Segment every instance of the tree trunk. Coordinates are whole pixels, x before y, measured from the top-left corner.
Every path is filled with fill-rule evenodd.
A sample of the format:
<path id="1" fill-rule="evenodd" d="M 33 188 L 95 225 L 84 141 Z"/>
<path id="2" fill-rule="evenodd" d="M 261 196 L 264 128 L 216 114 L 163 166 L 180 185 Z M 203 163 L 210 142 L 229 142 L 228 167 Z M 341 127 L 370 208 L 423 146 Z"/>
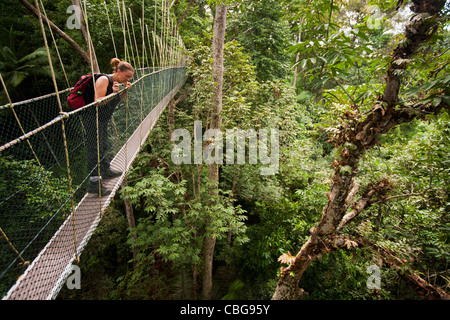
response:
<path id="1" fill-rule="evenodd" d="M 135 220 L 133 210 L 133 208 L 130 201 L 126 196 L 126 194 L 124 194 L 124 204 L 126 215 L 127 220 L 130 231 L 134 230 L 136 226 L 135 224 Z M 133 252 L 133 268 L 137 262 L 136 259 L 138 253 L 136 249 L 134 249 Z M 122 188 L 124 188 L 128 185 L 127 182 L 126 178 L 125 178 L 122 184 Z M 134 240 L 136 240 L 137 236 L 133 236 Z"/>
<path id="2" fill-rule="evenodd" d="M 79 52 L 82 58 L 90 65 L 91 62 L 90 57 L 88 52 L 87 52 L 70 37 L 60 29 L 43 15 L 41 13 L 41 16 L 44 22 L 51 27 L 53 31 L 57 33 L 60 36 L 68 43 L 78 52 Z M 27 10 L 33 14 L 38 18 L 39 18 L 39 11 L 32 5 L 27 1 L 25 0 L 19 0 L 19 1 Z"/>
<path id="3" fill-rule="evenodd" d="M 213 261 L 216 238 L 211 236 L 206 236 L 204 240 L 203 253 L 203 260 L 204 264 L 203 266 L 202 299 L 205 300 L 211 300 L 212 296 Z"/>
<path id="4" fill-rule="evenodd" d="M 195 263 L 193 267 L 192 283 L 191 300 L 197 300 L 198 280 L 198 263 Z"/>
<path id="5" fill-rule="evenodd" d="M 298 73 L 298 64 L 300 57 L 299 53 L 297 53 L 296 58 L 296 65 L 294 69 L 294 78 L 293 85 L 294 91 L 296 88 L 297 79 Z M 299 44 L 302 40 L 302 31 L 303 21 L 304 20 L 300 19 L 299 23 L 298 27 L 299 26 L 298 42 Z"/>
<path id="6" fill-rule="evenodd" d="M 220 129 L 222 121 L 221 117 L 222 105 L 223 76 L 224 69 L 223 62 L 223 53 L 226 24 L 227 6 L 217 6 L 216 9 L 213 40 L 213 81 L 217 84 L 214 90 L 212 98 L 211 123 L 210 128 L 215 128 Z"/>
<path id="7" fill-rule="evenodd" d="M 423 118 L 428 114 L 438 114 L 442 108 L 450 109 L 447 104 L 442 102 L 437 106 L 423 104 L 415 107 L 404 107 L 396 108 L 401 80 L 400 71 L 406 68 L 406 63 L 423 43 L 430 39 L 436 30 L 436 6 L 440 5 L 439 10 L 443 8 L 445 1 L 421 1 L 416 2 L 416 7 L 426 10 L 426 8 L 433 8 L 434 12 L 428 12 L 430 16 L 416 17 L 406 29 L 405 33 L 406 41 L 402 42 L 392 54 L 391 63 L 387 71 L 387 81 L 385 91 L 380 101 L 375 102 L 372 110 L 363 121 L 355 119 L 340 131 L 336 139 L 336 146 L 342 146 L 339 160 L 335 160 L 334 165 L 335 171 L 330 192 L 327 196 L 329 200 L 323 211 L 321 219 L 317 226 L 311 229 L 311 236 L 287 268 L 282 268 L 277 288 L 272 299 L 296 299 L 301 298 L 301 290 L 298 285 L 300 279 L 313 260 L 322 254 L 330 251 L 336 239 L 336 234 L 342 226 L 370 205 L 374 196 L 382 197 L 390 188 L 389 182 L 381 181 L 374 186 L 369 186 L 366 191 L 350 213 L 346 215 L 349 205 L 353 202 L 355 177 L 357 176 L 358 163 L 365 152 L 375 145 L 377 138 L 403 122 L 408 122 L 418 118 Z M 344 144 L 352 145 L 343 148 Z"/>
<path id="8" fill-rule="evenodd" d="M 213 93 L 210 128 L 220 130 L 222 121 L 221 117 L 222 105 L 223 71 L 223 52 L 226 24 L 227 6 L 216 6 L 216 9 L 213 40 L 213 80 L 217 85 Z M 211 299 L 212 291 L 212 276 L 214 249 L 216 238 L 207 234 L 204 240 L 203 265 L 203 290 L 202 297 L 205 301 Z M 216 182 L 216 185 L 211 192 L 217 195 L 218 191 L 219 173 L 219 166 L 217 163 L 209 164 L 209 179 Z M 217 197 L 213 197 L 213 199 L 217 199 Z M 209 230 L 207 226 L 205 230 Z"/>

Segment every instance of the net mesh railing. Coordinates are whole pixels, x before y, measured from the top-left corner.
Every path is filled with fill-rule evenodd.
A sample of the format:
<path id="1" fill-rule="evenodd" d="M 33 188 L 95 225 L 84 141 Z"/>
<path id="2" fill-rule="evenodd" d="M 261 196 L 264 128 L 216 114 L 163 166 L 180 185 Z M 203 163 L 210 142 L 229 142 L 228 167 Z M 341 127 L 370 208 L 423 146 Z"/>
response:
<path id="1" fill-rule="evenodd" d="M 102 211 L 120 186 L 120 182 L 160 113 L 185 81 L 185 67 L 172 68 L 136 70 L 132 86 L 108 97 L 104 100 L 73 111 L 67 106 L 66 99 L 70 90 L 0 107 L 0 285 L 0 295 L 5 299 L 49 299 L 58 290 L 72 260 L 78 257 L 93 231 Z M 113 178 L 99 180 L 111 192 L 107 198 L 106 193 L 101 196 L 89 189 L 90 177 L 97 176 L 99 171 L 108 166 L 124 174 Z M 61 114 L 57 95 L 64 109 Z"/>

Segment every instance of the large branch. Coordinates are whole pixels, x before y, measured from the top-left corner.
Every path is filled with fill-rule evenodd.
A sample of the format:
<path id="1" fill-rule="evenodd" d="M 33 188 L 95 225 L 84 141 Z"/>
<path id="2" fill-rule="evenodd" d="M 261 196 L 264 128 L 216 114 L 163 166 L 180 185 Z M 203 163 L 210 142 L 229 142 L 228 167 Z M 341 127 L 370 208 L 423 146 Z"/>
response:
<path id="1" fill-rule="evenodd" d="M 437 106 L 424 105 L 414 108 L 409 107 L 397 108 L 399 90 L 401 83 L 401 70 L 405 69 L 407 59 L 411 58 L 421 45 L 432 37 L 438 28 L 435 14 L 443 8 L 443 4 L 439 4 L 439 10 L 436 11 L 437 3 L 442 1 L 423 1 L 415 1 L 416 9 L 432 8 L 430 12 L 419 11 L 420 14 L 415 17 L 407 28 L 405 34 L 406 38 L 391 55 L 391 62 L 387 70 L 387 83 L 381 101 L 375 103 L 373 109 L 362 121 L 354 119 L 342 130 L 337 138 L 336 145 L 343 146 L 340 156 L 334 163 L 335 170 L 330 192 L 327 196 L 329 200 L 323 210 L 322 216 L 317 226 L 311 229 L 311 235 L 288 268 L 281 270 L 279 281 L 272 299 L 298 299 L 302 293 L 297 284 L 304 272 L 314 260 L 323 253 L 329 251 L 329 242 L 336 237 L 336 233 L 345 223 L 358 214 L 370 204 L 373 194 L 365 194 L 351 211 L 350 215 L 346 216 L 348 205 L 352 197 L 354 182 L 358 172 L 358 165 L 363 154 L 375 144 L 379 136 L 387 132 L 401 123 L 411 121 L 419 117 L 425 117 L 428 113 L 437 114 L 443 108 L 448 108 L 448 104 L 442 103 Z M 345 216 L 347 221 L 342 222 Z"/>
<path id="2" fill-rule="evenodd" d="M 19 1 L 27 10 L 33 14 L 38 18 L 39 18 L 39 14 L 40 15 L 44 22 L 51 27 L 53 31 L 54 31 L 60 36 L 68 43 L 78 52 L 80 53 L 80 54 L 86 62 L 90 64 L 90 57 L 88 53 L 70 37 L 64 32 L 60 29 L 52 22 L 45 17 L 44 15 L 40 14 L 38 10 L 26 0 L 19 0 Z"/>
<path id="3" fill-rule="evenodd" d="M 386 180 L 381 180 L 374 186 L 369 186 L 363 194 L 360 199 L 353 204 L 351 211 L 345 214 L 341 221 L 336 229 L 336 232 L 339 232 L 341 228 L 345 225 L 364 210 L 372 204 L 375 197 L 379 198 L 383 198 L 388 191 L 391 190 L 391 184 Z"/>
<path id="4" fill-rule="evenodd" d="M 194 2 L 196 0 L 190 0 L 190 1 L 182 16 L 177 23 L 177 24 L 172 31 L 171 35 L 174 35 L 178 29 L 182 22 L 185 18 L 190 8 Z"/>
<path id="5" fill-rule="evenodd" d="M 404 267 L 406 261 L 404 261 L 388 250 L 381 247 L 374 243 L 369 241 L 363 237 L 360 237 L 357 241 L 358 244 L 368 247 L 372 247 L 376 249 L 377 253 L 379 253 L 382 260 L 393 270 L 397 271 L 398 275 L 411 284 L 414 289 L 423 299 L 430 300 L 450 300 L 450 295 L 443 290 L 438 287 L 432 285 L 422 278 L 413 272 Z"/>
<path id="6" fill-rule="evenodd" d="M 435 16 L 444 8 L 445 0 L 433 0 L 429 1 L 419 0 L 413 1 L 411 10 L 417 14 L 412 19 L 410 24 L 405 29 L 405 34 L 406 41 L 402 44 L 398 46 L 391 56 L 391 64 L 387 72 L 386 87 L 383 95 L 382 100 L 388 104 L 388 107 L 394 107 L 398 102 L 398 97 L 401 81 L 401 75 L 406 66 L 407 59 L 410 59 L 416 52 L 421 45 L 430 39 L 437 29 L 437 25 L 435 22 Z"/>
<path id="7" fill-rule="evenodd" d="M 291 299 L 293 300 L 301 298 L 303 291 L 297 285 L 299 279 L 312 262 L 315 259 L 323 254 L 331 251 L 338 247 L 347 247 L 349 242 L 344 240 L 334 233 L 324 233 L 323 229 L 324 215 L 318 226 L 310 230 L 311 236 L 295 257 L 291 259 L 292 263 L 286 268 L 282 268 L 282 270 L 284 284 L 288 283 L 288 287 L 278 285 L 276 291 L 272 299 Z M 386 180 L 382 180 L 374 185 L 368 186 L 359 200 L 355 202 L 351 211 L 345 215 L 340 224 L 335 228 L 336 232 L 363 210 L 371 206 L 375 199 L 383 198 L 391 188 L 390 183 Z M 354 184 L 350 193 L 354 193 L 358 189 L 358 185 Z M 293 273 L 297 276 L 295 277 L 289 276 Z M 346 200 L 348 207 L 349 196 Z"/>

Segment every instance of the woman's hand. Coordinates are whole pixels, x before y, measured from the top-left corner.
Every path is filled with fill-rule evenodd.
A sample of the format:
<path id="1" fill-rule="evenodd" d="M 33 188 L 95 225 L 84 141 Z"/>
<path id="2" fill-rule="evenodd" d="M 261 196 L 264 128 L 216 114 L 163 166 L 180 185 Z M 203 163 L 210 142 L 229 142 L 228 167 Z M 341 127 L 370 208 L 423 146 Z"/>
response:
<path id="1" fill-rule="evenodd" d="M 113 93 L 115 93 L 119 91 L 120 90 L 120 86 L 119 82 L 115 81 L 113 83 Z"/>
<path id="2" fill-rule="evenodd" d="M 132 86 L 132 83 L 128 82 L 125 84 L 121 84 L 121 89 L 128 89 Z M 124 91 L 120 93 L 120 99 L 122 99 L 127 95 L 128 91 L 129 90 L 122 90 Z M 124 87 L 125 85 L 125 88 Z"/>
<path id="3" fill-rule="evenodd" d="M 123 89 L 127 89 L 131 87 L 133 85 L 129 82 L 125 83 L 127 84 L 116 82 L 118 81 L 114 81 L 113 86 L 113 92 L 115 93 Z"/>

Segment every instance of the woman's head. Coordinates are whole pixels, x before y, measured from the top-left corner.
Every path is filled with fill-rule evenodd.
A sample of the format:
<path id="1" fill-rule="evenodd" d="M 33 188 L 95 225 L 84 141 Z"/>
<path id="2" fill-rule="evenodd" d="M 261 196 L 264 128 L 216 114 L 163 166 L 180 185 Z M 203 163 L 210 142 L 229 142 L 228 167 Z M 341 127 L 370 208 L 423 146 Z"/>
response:
<path id="1" fill-rule="evenodd" d="M 134 69 L 130 63 L 121 60 L 117 58 L 113 58 L 110 63 L 113 69 L 115 78 L 118 82 L 125 83 L 129 81 L 132 77 L 134 73 Z"/>

